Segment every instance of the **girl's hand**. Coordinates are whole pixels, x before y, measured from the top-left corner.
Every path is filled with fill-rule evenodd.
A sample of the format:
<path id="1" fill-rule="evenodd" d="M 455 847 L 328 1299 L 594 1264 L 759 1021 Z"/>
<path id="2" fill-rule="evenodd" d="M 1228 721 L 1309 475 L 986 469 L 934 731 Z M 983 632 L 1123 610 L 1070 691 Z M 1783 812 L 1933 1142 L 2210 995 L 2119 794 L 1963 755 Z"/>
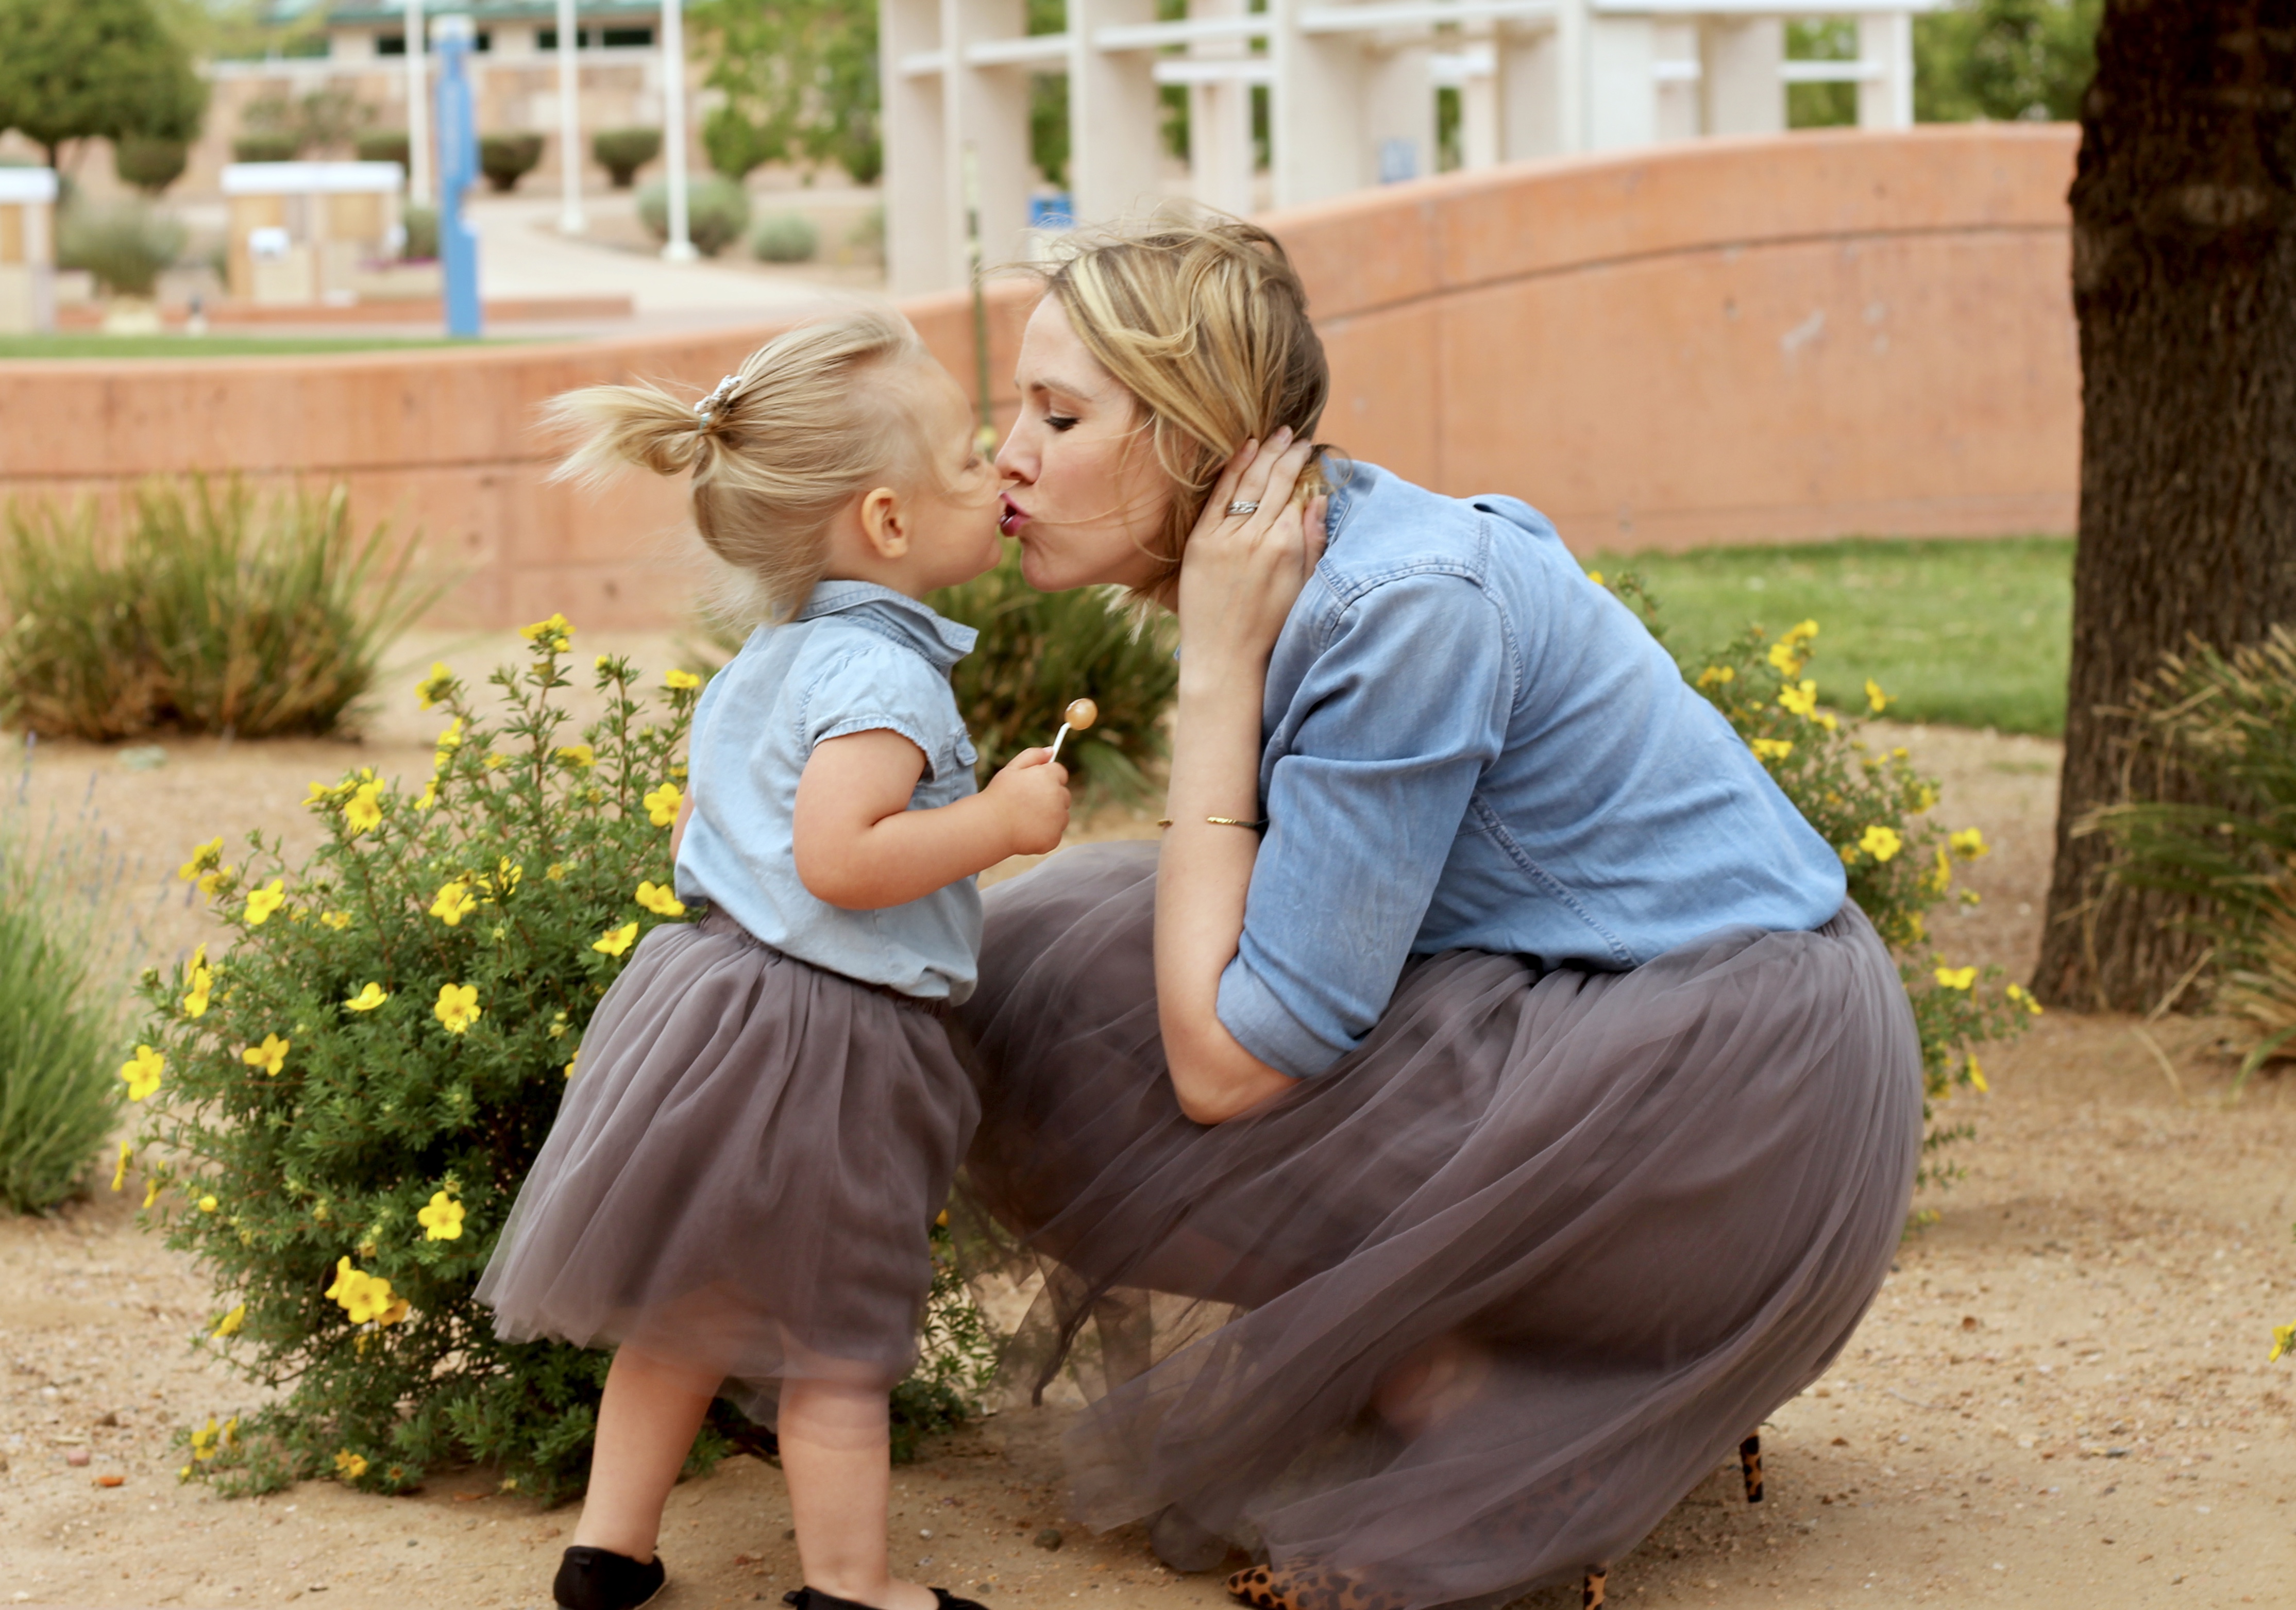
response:
<path id="1" fill-rule="evenodd" d="M 1225 678 L 1232 667 L 1262 672 L 1293 604 L 1324 551 L 1327 500 L 1320 495 L 1302 506 L 1292 497 L 1313 449 L 1312 442 L 1293 439 L 1287 427 L 1266 443 L 1246 442 L 1215 485 L 1185 551 L 1178 591 L 1184 676 L 1192 669 Z M 1232 504 L 1258 505 L 1250 513 L 1229 513 Z"/>
<path id="2" fill-rule="evenodd" d="M 993 777 L 982 795 L 996 807 L 1008 828 L 1013 854 L 1045 854 L 1057 848 L 1068 825 L 1070 809 L 1067 768 L 1049 760 L 1050 749 L 1040 746 L 1021 752 Z"/>

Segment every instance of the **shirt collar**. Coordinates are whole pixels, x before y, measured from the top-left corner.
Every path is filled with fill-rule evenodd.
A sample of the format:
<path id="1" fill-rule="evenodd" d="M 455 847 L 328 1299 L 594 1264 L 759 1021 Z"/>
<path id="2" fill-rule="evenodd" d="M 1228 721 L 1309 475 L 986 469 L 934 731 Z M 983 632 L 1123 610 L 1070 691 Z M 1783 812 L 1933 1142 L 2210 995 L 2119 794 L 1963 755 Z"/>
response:
<path id="1" fill-rule="evenodd" d="M 942 671 L 947 671 L 976 646 L 977 629 L 947 620 L 920 601 L 881 585 L 849 579 L 835 579 L 820 581 L 795 619 L 803 621 L 834 614 L 855 614 L 873 628 L 908 644 Z"/>

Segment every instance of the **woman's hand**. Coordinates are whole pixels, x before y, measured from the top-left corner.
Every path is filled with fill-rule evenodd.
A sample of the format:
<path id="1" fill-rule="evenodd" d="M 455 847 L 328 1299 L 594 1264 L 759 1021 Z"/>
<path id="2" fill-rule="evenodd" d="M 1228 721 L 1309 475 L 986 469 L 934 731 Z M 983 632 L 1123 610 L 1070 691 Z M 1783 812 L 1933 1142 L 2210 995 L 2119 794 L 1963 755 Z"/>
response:
<path id="1" fill-rule="evenodd" d="M 1263 670 L 1291 610 L 1323 552 L 1327 500 L 1320 496 L 1303 505 L 1293 497 L 1314 446 L 1283 428 L 1267 443 L 1248 441 L 1229 464 L 1214 487 L 1185 550 L 1177 596 L 1185 679 L 1191 667 L 1226 681 L 1238 669 Z M 1228 513 L 1237 504 L 1258 505 L 1249 513 Z"/>

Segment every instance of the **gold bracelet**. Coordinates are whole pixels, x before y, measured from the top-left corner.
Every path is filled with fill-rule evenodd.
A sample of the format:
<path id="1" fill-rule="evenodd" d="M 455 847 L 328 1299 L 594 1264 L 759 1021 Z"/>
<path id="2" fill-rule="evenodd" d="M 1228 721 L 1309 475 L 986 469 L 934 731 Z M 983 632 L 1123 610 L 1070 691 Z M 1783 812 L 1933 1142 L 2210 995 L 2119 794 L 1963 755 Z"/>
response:
<path id="1" fill-rule="evenodd" d="M 1208 816 L 1203 818 L 1207 824 L 1244 828 L 1258 832 L 1264 831 L 1268 825 L 1267 819 L 1250 820 L 1223 816 Z M 1168 828 L 1174 824 L 1171 818 L 1162 818 L 1155 824 L 1160 828 Z"/>

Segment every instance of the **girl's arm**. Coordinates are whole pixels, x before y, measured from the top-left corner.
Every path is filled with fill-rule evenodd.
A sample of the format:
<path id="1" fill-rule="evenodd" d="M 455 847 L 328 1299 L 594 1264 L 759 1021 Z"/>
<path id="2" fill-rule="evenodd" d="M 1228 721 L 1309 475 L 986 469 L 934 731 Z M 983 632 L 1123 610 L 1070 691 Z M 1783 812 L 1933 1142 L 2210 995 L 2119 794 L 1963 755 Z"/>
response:
<path id="1" fill-rule="evenodd" d="M 816 745 L 800 776 L 793 821 L 794 860 L 800 880 L 815 897 L 848 910 L 876 909 L 907 903 L 1016 854 L 1046 853 L 1057 847 L 1068 821 L 1067 771 L 1042 748 L 1021 752 L 980 793 L 936 809 L 912 810 L 908 804 L 924 768 L 925 755 L 912 740 L 889 729 L 873 729 L 827 740 Z"/>
<path id="2" fill-rule="evenodd" d="M 1262 699 L 1268 660 L 1285 618 L 1322 552 L 1325 505 L 1319 497 L 1302 510 L 1290 497 L 1311 449 L 1286 435 L 1266 445 L 1248 444 L 1216 487 L 1185 553 L 1180 581 L 1181 668 L 1166 833 L 1159 865 L 1154 941 L 1160 1022 L 1170 1075 L 1182 1111 L 1200 1124 L 1222 1122 L 1291 1088 L 1295 1080 L 1251 1055 L 1222 1024 L 1217 1012 L 1220 977 L 1237 953 L 1259 836 L 1249 828 L 1211 823 L 1207 817 L 1257 819 Z M 1262 504 L 1255 516 L 1226 517 L 1232 499 Z"/>
<path id="3" fill-rule="evenodd" d="M 686 826 L 693 812 L 694 800 L 689 778 L 687 790 L 683 796 L 673 828 L 670 847 L 673 868 L 678 856 Z"/>

